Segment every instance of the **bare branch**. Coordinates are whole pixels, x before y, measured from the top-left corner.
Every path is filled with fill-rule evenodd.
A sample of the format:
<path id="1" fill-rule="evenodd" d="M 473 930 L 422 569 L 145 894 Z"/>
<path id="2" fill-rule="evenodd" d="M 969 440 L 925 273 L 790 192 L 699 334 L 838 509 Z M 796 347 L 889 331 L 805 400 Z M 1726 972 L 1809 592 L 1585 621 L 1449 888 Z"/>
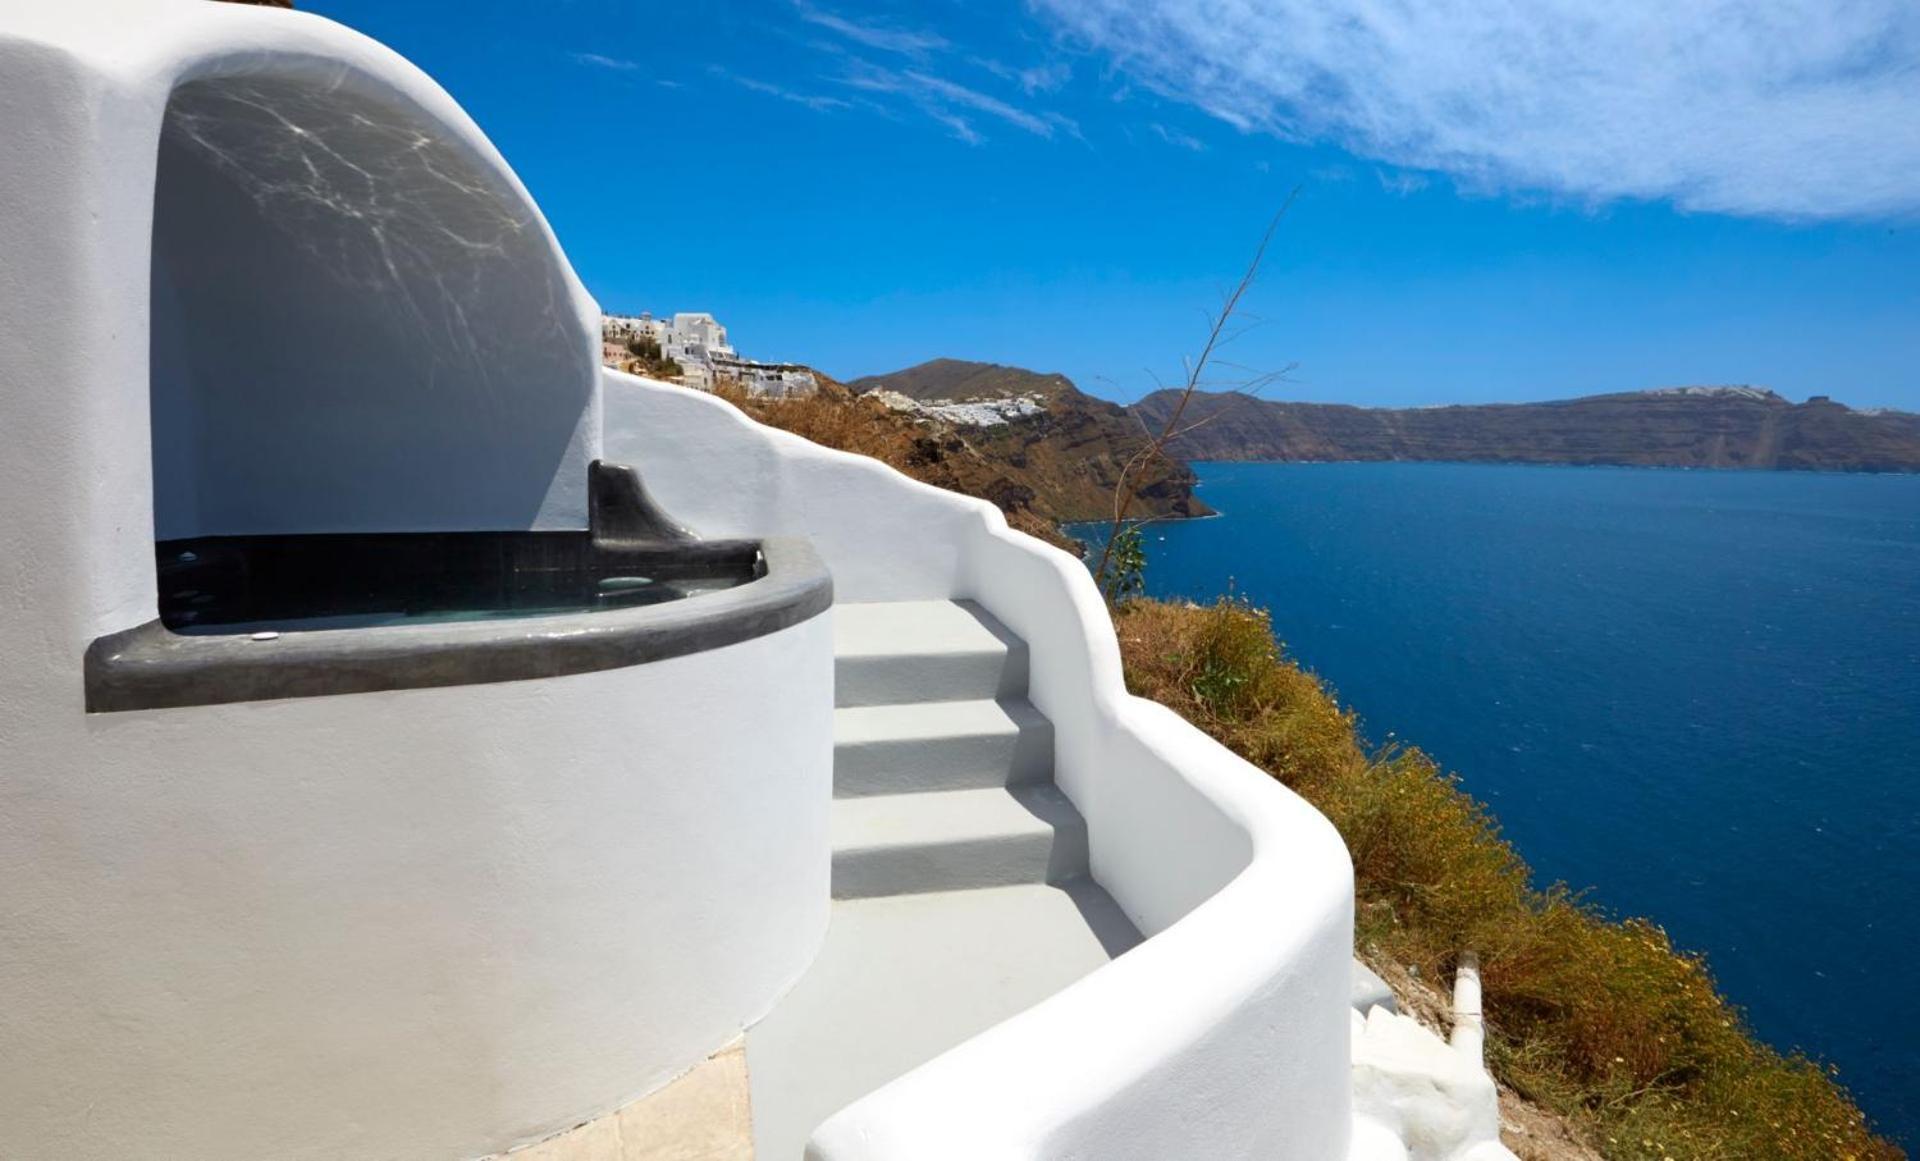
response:
<path id="1" fill-rule="evenodd" d="M 1203 313 L 1208 320 L 1207 336 L 1197 356 L 1181 359 L 1186 382 L 1158 434 L 1150 431 L 1147 444 L 1125 462 L 1114 489 L 1113 514 L 1103 550 L 1093 573 L 1104 592 L 1113 588 L 1108 573 L 1117 544 L 1138 495 L 1139 474 L 1156 461 L 1168 458 L 1166 449 L 1172 440 L 1199 425 L 1182 427 L 1182 418 L 1197 392 L 1209 382 L 1205 375 L 1220 349 L 1245 334 L 1248 328 L 1228 330 L 1243 300 L 1255 282 L 1271 242 L 1301 190 L 1295 187 L 1269 222 L 1241 278 L 1224 297 L 1218 314 Z M 1239 386 L 1245 396 L 1263 385 L 1283 378 L 1287 371 L 1259 376 Z M 1218 417 L 1219 411 L 1199 422 L 1203 423 Z"/>

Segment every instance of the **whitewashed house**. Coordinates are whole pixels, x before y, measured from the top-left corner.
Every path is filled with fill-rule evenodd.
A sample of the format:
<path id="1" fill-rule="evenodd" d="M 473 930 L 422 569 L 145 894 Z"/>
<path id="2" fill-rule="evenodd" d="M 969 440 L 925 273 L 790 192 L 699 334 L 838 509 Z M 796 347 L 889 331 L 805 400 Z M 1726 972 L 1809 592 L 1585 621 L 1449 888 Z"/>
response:
<path id="1" fill-rule="evenodd" d="M 716 381 L 716 361 L 736 358 L 736 352 L 727 342 L 726 330 L 710 314 L 677 312 L 665 330 L 662 346 L 663 355 L 681 365 L 682 381 L 688 386 L 711 391 Z"/>
<path id="2" fill-rule="evenodd" d="M 608 337 L 640 338 L 663 344 L 668 340 L 669 320 L 654 318 L 649 311 L 637 316 L 606 315 L 603 319 L 603 334 Z"/>
<path id="3" fill-rule="evenodd" d="M 737 358 L 716 358 L 709 364 L 713 376 L 730 379 L 741 384 L 750 395 L 779 398 L 802 397 L 815 393 L 818 387 L 817 380 L 811 372 L 798 365 L 773 363 Z"/>
<path id="4" fill-rule="evenodd" d="M 666 343 L 670 345 L 669 356 L 677 359 L 683 354 L 690 359 L 703 362 L 735 358 L 737 354 L 728 343 L 726 330 L 710 313 L 676 312 L 666 332 Z"/>
<path id="5" fill-rule="evenodd" d="M 734 1157 L 1319 1161 L 1407 1155 L 1392 1134 L 1354 1116 L 1350 1071 L 1351 873 L 1339 836 L 1307 805 L 1163 708 L 1126 695 L 1111 623 L 1080 563 L 1006 526 L 997 510 L 754 424 L 719 399 L 599 368 L 599 313 L 514 173 L 446 92 L 386 48 L 312 14 L 185 0 L 75 0 L 0 7 L 0 891 L 0 1154 L 28 1159 L 475 1158 L 524 1147 L 539 1157 L 661 1157 L 662 1099 L 729 1060 L 710 1117 L 741 1119 Z M 703 349 L 722 351 L 725 331 L 705 316 L 675 317 Z"/>
<path id="6" fill-rule="evenodd" d="M 728 344 L 726 331 L 711 314 L 682 312 L 667 320 L 655 319 L 649 312 L 636 316 L 607 315 L 603 320 L 602 331 L 609 363 L 620 362 L 626 342 L 639 337 L 660 345 L 662 355 L 681 367 L 680 382 L 696 389 L 712 391 L 722 380 L 737 383 L 751 395 L 778 398 L 800 397 L 813 394 L 818 386 L 815 376 L 805 368 L 794 364 L 771 363 L 743 358 Z"/>

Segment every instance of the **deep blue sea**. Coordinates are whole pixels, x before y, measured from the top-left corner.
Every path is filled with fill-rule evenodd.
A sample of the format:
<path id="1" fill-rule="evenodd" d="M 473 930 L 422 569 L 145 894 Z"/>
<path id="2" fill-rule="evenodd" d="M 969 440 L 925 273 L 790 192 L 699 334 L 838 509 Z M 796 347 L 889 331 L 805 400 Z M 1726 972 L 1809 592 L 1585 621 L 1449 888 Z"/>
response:
<path id="1" fill-rule="evenodd" d="M 1203 497 L 1222 518 L 1147 526 L 1149 592 L 1205 600 L 1232 589 L 1269 608 L 1288 649 L 1359 711 L 1370 738 L 1395 737 L 1427 749 L 1488 804 L 1542 882 L 1565 881 L 1611 911 L 1653 918 L 1682 946 L 1705 952 L 1721 984 L 1767 1041 L 1832 1062 L 1880 1129 L 1916 1149 L 1920 1141 L 1920 776 L 1920 477 L 1426 464 L 1219 464 L 1198 464 Z"/>

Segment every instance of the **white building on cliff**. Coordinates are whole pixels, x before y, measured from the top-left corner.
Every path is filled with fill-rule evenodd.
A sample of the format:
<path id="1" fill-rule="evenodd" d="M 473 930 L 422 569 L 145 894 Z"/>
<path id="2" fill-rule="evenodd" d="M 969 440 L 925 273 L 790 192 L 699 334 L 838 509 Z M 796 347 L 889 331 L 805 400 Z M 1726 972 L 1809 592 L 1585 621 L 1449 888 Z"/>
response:
<path id="1" fill-rule="evenodd" d="M 669 319 L 655 319 L 649 312 L 636 316 L 606 315 L 603 320 L 603 341 L 608 360 L 616 365 L 626 353 L 625 343 L 636 338 L 657 344 L 663 358 L 671 360 L 681 368 L 680 382 L 707 391 L 724 378 L 740 383 L 751 395 L 786 397 L 809 395 L 818 387 L 815 377 L 804 368 L 793 364 L 769 363 L 742 358 L 728 342 L 726 328 L 707 312 L 677 312 Z"/>

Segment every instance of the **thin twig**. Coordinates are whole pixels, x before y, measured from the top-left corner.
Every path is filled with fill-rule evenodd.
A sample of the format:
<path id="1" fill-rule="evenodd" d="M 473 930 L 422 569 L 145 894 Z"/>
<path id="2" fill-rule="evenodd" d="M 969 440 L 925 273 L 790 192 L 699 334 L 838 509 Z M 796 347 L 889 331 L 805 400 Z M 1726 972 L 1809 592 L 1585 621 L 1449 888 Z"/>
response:
<path id="1" fill-rule="evenodd" d="M 1295 187 L 1269 222 L 1241 278 L 1226 295 L 1218 315 L 1210 315 L 1206 340 L 1196 358 L 1184 360 L 1185 380 L 1178 399 L 1157 434 L 1151 434 L 1147 445 L 1126 461 L 1114 488 L 1113 514 L 1105 544 L 1093 574 L 1104 590 L 1116 545 L 1134 502 L 1138 499 L 1136 474 L 1149 464 L 1165 457 L 1168 444 L 1185 430 L 1181 425 L 1182 416 L 1203 384 L 1205 372 L 1217 351 L 1245 332 L 1227 330 L 1243 298 L 1253 286 L 1273 237 L 1299 194 L 1299 187 Z M 1257 385 L 1278 380 L 1284 372 L 1254 380 Z"/>

